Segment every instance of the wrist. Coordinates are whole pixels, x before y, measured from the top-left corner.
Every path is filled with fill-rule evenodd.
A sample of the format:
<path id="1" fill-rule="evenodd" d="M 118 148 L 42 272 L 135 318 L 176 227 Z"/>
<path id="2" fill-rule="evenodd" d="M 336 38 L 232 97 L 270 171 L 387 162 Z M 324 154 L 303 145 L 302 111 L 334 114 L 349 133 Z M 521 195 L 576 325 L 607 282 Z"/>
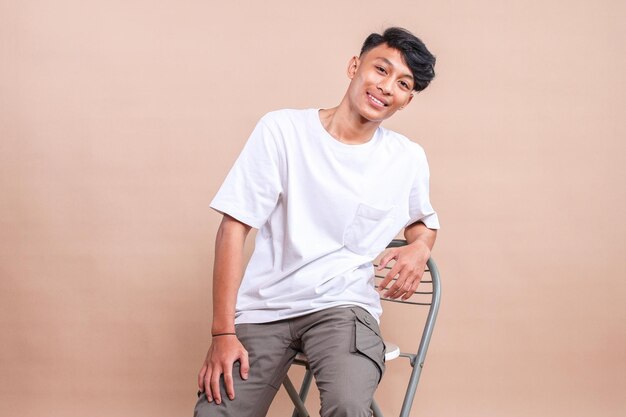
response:
<path id="1" fill-rule="evenodd" d="M 418 239 L 410 244 L 408 246 L 412 248 L 414 252 L 418 254 L 423 258 L 427 260 L 430 257 L 431 249 L 427 243 L 423 241 Z"/>
<path id="2" fill-rule="evenodd" d="M 426 251 L 430 252 L 430 248 L 428 244 L 424 241 L 420 239 L 416 239 L 416 240 L 406 245 L 412 247 L 418 250 Z"/>
<path id="3" fill-rule="evenodd" d="M 236 336 L 236 333 L 234 332 L 224 332 L 220 333 L 212 333 L 212 338 L 221 337 L 225 337 Z"/>
<path id="4" fill-rule="evenodd" d="M 214 315 L 211 330 L 211 334 L 228 333 L 235 333 L 234 315 L 227 314 L 229 315 Z"/>
<path id="5" fill-rule="evenodd" d="M 213 327 L 212 327 L 211 331 L 211 335 L 213 336 L 219 334 L 230 333 L 234 334 L 235 333 L 235 329 L 234 324 L 233 326 Z"/>

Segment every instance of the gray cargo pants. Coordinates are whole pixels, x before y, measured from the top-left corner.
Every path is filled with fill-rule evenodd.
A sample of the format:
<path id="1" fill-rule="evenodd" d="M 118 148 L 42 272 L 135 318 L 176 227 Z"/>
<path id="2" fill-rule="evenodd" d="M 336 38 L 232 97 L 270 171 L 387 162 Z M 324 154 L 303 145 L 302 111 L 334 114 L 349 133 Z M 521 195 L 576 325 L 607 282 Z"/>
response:
<path id="1" fill-rule="evenodd" d="M 376 320 L 364 309 L 352 306 L 331 308 L 296 318 L 261 324 L 240 324 L 236 326 L 237 337 L 248 351 L 250 366 L 249 377 L 245 381 L 241 379 L 237 362 L 233 371 L 235 399 L 231 401 L 226 395 L 222 384 L 222 404 L 208 403 L 204 393 L 200 394 L 193 417 L 264 417 L 298 350 L 305 352 L 321 396 L 321 417 L 350 417 L 371 416 L 370 406 L 374 392 L 384 371 L 384 346 Z"/>

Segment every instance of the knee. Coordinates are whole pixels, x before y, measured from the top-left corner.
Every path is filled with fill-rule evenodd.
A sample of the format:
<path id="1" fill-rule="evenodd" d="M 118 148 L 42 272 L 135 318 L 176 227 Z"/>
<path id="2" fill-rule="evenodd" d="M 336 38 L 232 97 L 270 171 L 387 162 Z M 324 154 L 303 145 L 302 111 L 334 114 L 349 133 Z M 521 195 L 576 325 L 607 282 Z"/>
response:
<path id="1" fill-rule="evenodd" d="M 338 393 L 334 395 L 327 395 L 322 401 L 322 410 L 321 415 L 325 417 L 369 417 L 372 415 L 371 406 L 371 400 L 366 400 L 356 395 L 341 395 Z"/>
<path id="2" fill-rule="evenodd" d="M 199 397 L 194 410 L 194 417 L 208 417 L 209 415 L 209 411 L 210 405 L 207 400 L 206 396 L 203 392 Z"/>

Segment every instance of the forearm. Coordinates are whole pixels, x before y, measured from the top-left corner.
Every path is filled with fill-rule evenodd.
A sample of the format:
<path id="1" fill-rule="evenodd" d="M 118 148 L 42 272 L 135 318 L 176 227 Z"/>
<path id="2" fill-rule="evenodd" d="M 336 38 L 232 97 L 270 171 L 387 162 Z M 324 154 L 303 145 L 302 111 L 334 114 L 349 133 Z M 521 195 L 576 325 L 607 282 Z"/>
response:
<path id="1" fill-rule="evenodd" d="M 234 332 L 235 307 L 237 295 L 243 274 L 243 251 L 245 240 L 248 234 L 250 227 L 228 216 L 224 216 L 217 233 L 215 247 L 215 258 L 213 272 L 213 312 L 212 333 Z"/>
<path id="2" fill-rule="evenodd" d="M 422 222 L 417 222 L 405 228 L 404 233 L 405 238 L 409 245 L 421 246 L 423 245 L 427 248 L 429 253 L 432 249 L 436 239 L 437 234 L 437 230 L 427 228 Z"/>

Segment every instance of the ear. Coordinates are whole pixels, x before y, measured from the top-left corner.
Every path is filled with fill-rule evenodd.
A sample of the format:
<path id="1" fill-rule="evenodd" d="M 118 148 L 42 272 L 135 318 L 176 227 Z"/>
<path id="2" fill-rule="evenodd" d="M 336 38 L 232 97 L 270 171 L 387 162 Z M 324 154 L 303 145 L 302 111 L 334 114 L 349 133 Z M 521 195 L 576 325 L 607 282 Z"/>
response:
<path id="1" fill-rule="evenodd" d="M 349 79 L 353 79 L 354 75 L 355 75 L 357 70 L 360 63 L 358 56 L 354 56 L 349 60 L 348 64 L 347 73 Z"/>
<path id="2" fill-rule="evenodd" d="M 411 93 L 407 100 L 407 101 L 404 105 L 399 108 L 399 110 L 401 110 L 405 108 L 412 100 L 414 96 L 414 95 L 415 94 Z"/>

